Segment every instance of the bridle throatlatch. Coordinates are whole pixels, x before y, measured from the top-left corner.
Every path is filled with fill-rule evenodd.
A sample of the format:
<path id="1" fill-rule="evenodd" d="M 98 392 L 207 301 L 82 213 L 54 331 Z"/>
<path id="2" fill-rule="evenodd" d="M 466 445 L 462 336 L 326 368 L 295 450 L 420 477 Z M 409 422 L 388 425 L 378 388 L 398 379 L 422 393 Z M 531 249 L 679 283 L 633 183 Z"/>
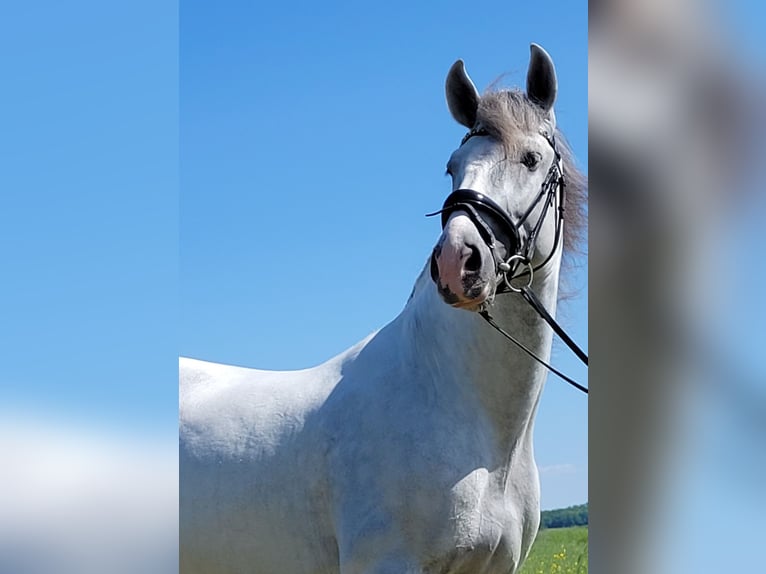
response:
<path id="1" fill-rule="evenodd" d="M 569 336 L 550 314 L 531 288 L 534 272 L 545 266 L 551 259 L 561 244 L 565 205 L 565 181 L 563 175 L 562 159 L 553 136 L 544 131 L 544 136 L 553 149 L 554 159 L 536 197 L 518 221 L 514 222 L 506 210 L 486 195 L 471 189 L 459 189 L 452 192 L 446 199 L 441 209 L 426 216 L 441 215 L 441 224 L 443 230 L 451 214 L 456 211 L 462 211 L 471 219 L 493 256 L 497 278 L 495 294 L 510 293 L 520 294 L 524 299 L 578 357 L 587 366 L 589 357 Z M 553 249 L 540 264 L 533 266 L 532 261 L 538 236 L 548 212 L 551 207 L 557 208 Z M 487 306 L 483 305 L 479 313 L 489 324 L 528 355 L 569 384 L 587 394 L 589 390 L 550 365 L 513 336 L 501 328 L 490 315 Z M 508 239 L 505 259 L 497 253 L 498 242 L 487 220 L 493 222 Z M 540 203 L 543 202 L 543 210 L 526 238 L 522 241 L 523 226 Z M 461 146 L 472 137 L 490 135 L 483 127 L 477 127 L 468 132 L 461 142 Z"/>

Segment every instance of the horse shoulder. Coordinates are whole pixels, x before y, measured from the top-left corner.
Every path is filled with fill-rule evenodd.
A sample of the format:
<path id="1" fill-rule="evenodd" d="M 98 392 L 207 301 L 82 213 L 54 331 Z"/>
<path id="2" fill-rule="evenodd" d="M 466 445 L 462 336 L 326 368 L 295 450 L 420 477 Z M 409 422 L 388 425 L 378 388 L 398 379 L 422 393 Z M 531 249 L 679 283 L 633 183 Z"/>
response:
<path id="1" fill-rule="evenodd" d="M 315 572 L 337 561 L 335 543 L 326 503 L 323 452 L 320 436 L 314 432 L 316 411 L 332 383 L 332 372 L 324 369 L 289 372 L 262 371 L 183 359 L 180 370 L 181 389 L 180 396 L 181 533 L 182 563 L 189 565 L 189 572 L 208 572 L 214 564 L 216 572 L 262 571 Z M 215 531 L 210 531 L 209 524 L 217 524 Z"/>

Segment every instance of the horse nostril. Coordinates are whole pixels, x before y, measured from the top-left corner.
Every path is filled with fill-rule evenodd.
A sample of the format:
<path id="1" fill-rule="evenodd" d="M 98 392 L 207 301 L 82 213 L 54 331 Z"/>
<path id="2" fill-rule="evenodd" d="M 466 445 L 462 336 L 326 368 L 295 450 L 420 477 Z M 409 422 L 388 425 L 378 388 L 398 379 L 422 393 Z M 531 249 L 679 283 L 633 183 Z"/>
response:
<path id="1" fill-rule="evenodd" d="M 471 253 L 464 265 L 465 271 L 470 272 L 476 272 L 480 270 L 481 266 L 481 256 L 479 250 L 475 246 L 471 245 L 467 245 L 467 248 L 470 249 Z"/>
<path id="2" fill-rule="evenodd" d="M 436 260 L 437 256 L 436 250 L 435 249 L 431 256 L 430 263 L 430 273 L 432 280 L 436 283 L 438 282 L 439 274 L 438 265 Z"/>

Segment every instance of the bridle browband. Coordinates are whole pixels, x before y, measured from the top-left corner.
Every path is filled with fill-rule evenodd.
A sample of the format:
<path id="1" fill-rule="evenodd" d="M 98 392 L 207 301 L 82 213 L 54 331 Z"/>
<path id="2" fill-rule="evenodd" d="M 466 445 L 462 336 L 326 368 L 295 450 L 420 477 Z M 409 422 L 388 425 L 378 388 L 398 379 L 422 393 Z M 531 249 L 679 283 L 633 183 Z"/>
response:
<path id="1" fill-rule="evenodd" d="M 463 211 L 471 219 L 493 256 L 497 278 L 497 287 L 494 295 L 511 292 L 520 294 L 523 298 L 583 362 L 588 366 L 588 357 L 547 311 L 531 288 L 534 272 L 545 266 L 555 254 L 561 244 L 565 205 L 565 182 L 563 174 L 562 160 L 553 135 L 543 132 L 544 136 L 553 150 L 554 158 L 536 197 L 518 221 L 514 222 L 506 210 L 488 196 L 471 189 L 459 189 L 452 192 L 446 199 L 441 209 L 426 216 L 441 215 L 442 230 L 454 211 Z M 557 204 L 553 249 L 540 264 L 533 266 L 532 261 L 537 239 L 549 209 Z M 490 315 L 486 303 L 478 312 L 490 325 L 530 356 L 566 382 L 587 394 L 588 389 L 548 364 L 517 339 L 499 327 Z M 505 259 L 498 254 L 498 241 L 485 216 L 496 223 L 510 242 L 506 247 Z M 542 200 L 544 204 L 539 217 L 526 239 L 522 240 L 524 225 Z M 469 131 L 461 142 L 461 146 L 473 137 L 490 135 L 485 128 L 478 126 Z M 512 281 L 527 276 L 526 284 L 518 285 Z"/>

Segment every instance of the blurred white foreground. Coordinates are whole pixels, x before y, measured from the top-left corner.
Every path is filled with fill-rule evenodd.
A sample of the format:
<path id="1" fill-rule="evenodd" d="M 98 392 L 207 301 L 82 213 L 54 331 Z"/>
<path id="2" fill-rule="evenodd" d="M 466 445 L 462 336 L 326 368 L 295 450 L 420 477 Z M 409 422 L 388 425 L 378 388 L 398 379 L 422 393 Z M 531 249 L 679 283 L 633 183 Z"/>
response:
<path id="1" fill-rule="evenodd" d="M 591 365 L 589 413 L 590 481 L 590 572 L 597 574 L 736 572 L 754 564 L 762 571 L 762 561 L 756 553 L 766 531 L 761 517 L 766 509 L 766 366 L 764 337 L 766 269 L 765 197 L 761 174 L 764 154 L 763 70 L 752 47 L 762 39 L 750 36 L 731 16 L 739 10 L 741 25 L 762 16 L 762 8 L 754 2 L 734 2 L 721 6 L 688 0 L 613 0 L 591 4 L 589 36 L 589 237 Z"/>
<path id="2" fill-rule="evenodd" d="M 177 572 L 177 450 L 175 442 L 121 437 L 102 429 L 48 422 L 44 419 L 4 412 L 0 420 L 0 574 L 135 574 L 168 573 Z"/>

